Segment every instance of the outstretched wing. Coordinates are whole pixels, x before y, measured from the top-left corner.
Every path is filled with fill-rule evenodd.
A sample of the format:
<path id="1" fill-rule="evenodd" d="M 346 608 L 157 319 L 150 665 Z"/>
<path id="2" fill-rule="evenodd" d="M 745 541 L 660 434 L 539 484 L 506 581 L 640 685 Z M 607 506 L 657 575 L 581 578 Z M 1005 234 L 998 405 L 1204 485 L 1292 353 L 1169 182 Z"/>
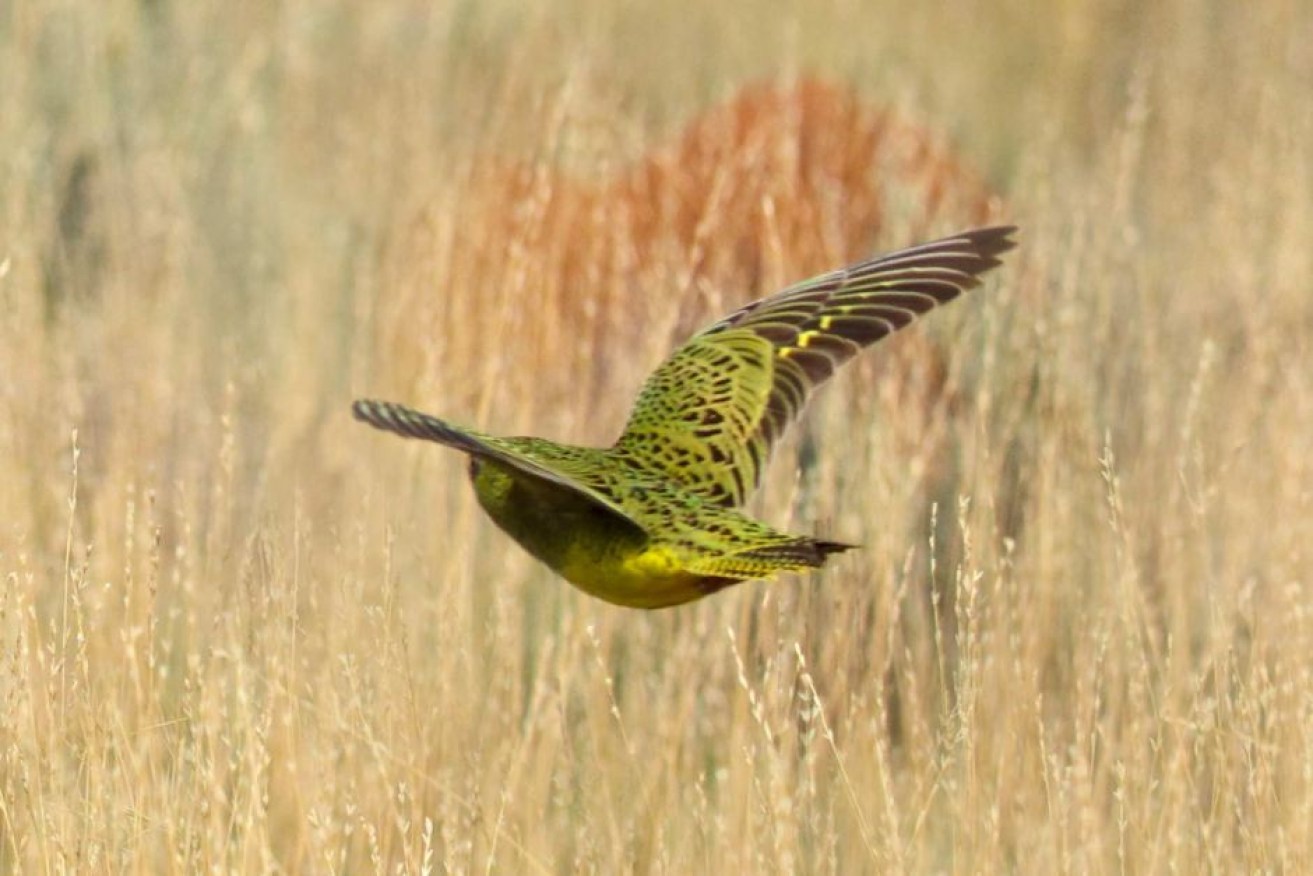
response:
<path id="1" fill-rule="evenodd" d="M 979 275 L 1001 263 L 997 256 L 1013 247 L 1014 226 L 978 229 L 874 258 L 803 282 L 748 305 L 705 329 L 676 351 L 646 382 L 626 428 L 612 451 L 618 458 L 659 473 L 713 503 L 733 507 L 744 502 L 757 484 L 773 445 L 800 413 L 812 391 L 863 348 L 904 327 L 922 314 L 979 284 Z"/>
<path id="2" fill-rule="evenodd" d="M 433 441 L 462 451 L 476 457 L 495 460 L 529 477 L 572 493 L 644 531 L 642 524 L 610 498 L 602 494 L 597 488 L 566 471 L 559 470 L 562 459 L 552 460 L 553 466 L 534 458 L 534 445 L 540 443 L 530 439 L 502 439 L 456 427 L 437 418 L 395 403 L 370 400 L 357 400 L 352 405 L 353 417 L 377 428 L 407 437 Z"/>

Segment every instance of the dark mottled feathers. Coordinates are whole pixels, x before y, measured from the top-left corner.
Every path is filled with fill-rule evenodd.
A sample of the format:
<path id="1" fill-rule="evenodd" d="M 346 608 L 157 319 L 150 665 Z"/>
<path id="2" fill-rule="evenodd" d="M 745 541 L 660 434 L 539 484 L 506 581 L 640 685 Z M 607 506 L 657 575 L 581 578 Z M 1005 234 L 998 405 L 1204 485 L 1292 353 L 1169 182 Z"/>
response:
<path id="1" fill-rule="evenodd" d="M 810 279 L 747 305 L 704 330 L 679 349 L 647 380 L 615 452 L 663 473 L 709 501 L 732 508 L 744 503 L 758 483 L 774 444 L 800 414 L 812 391 L 863 348 L 906 326 L 928 310 L 948 302 L 980 283 L 979 275 L 1001 263 L 997 257 L 1014 246 L 1012 226 L 976 230 L 879 257 Z"/>

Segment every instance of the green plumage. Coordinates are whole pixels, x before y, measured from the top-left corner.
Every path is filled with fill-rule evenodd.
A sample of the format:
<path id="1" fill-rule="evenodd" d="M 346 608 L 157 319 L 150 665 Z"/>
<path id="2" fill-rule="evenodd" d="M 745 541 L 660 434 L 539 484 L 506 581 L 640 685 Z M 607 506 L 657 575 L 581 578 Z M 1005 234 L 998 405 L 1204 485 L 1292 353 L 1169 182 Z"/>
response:
<path id="1" fill-rule="evenodd" d="M 734 583 L 823 565 L 828 556 L 851 546 L 781 533 L 737 511 L 758 484 L 774 444 L 801 412 L 811 392 L 857 352 L 979 283 L 978 275 L 999 264 L 997 256 L 1012 247 L 1012 226 L 976 230 L 876 258 L 808 280 L 744 307 L 694 336 L 649 377 L 619 440 L 610 448 L 572 447 L 537 438 L 500 438 L 461 428 L 393 403 L 361 400 L 353 405 L 354 416 L 378 428 L 455 447 L 471 456 L 471 476 L 479 501 L 495 522 L 536 557 L 588 593 L 621 605 L 656 608 L 688 602 Z"/>

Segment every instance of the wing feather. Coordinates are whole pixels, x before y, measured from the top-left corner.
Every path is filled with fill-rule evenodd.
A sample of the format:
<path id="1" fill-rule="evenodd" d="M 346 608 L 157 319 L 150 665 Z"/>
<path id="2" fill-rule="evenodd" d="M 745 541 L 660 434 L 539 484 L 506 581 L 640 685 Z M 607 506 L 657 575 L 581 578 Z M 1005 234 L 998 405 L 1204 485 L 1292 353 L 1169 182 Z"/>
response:
<path id="1" fill-rule="evenodd" d="M 625 430 L 611 452 L 633 464 L 658 473 L 711 502 L 728 507 L 739 506 L 756 487 L 773 445 L 802 411 L 811 392 L 860 351 L 979 284 L 979 275 L 1001 264 L 997 257 L 1013 247 L 1014 226 L 978 229 L 881 256 L 798 283 L 774 295 L 746 305 L 693 337 L 654 372 L 642 390 Z"/>
<path id="2" fill-rule="evenodd" d="M 507 446 L 507 440 L 485 435 L 451 425 L 437 418 L 395 403 L 370 400 L 358 400 L 351 405 L 354 417 L 379 429 L 408 437 L 434 441 L 479 457 L 493 459 L 527 476 L 571 492 L 645 531 L 645 527 L 611 498 L 573 474 L 560 471 L 531 459 L 523 450 Z"/>

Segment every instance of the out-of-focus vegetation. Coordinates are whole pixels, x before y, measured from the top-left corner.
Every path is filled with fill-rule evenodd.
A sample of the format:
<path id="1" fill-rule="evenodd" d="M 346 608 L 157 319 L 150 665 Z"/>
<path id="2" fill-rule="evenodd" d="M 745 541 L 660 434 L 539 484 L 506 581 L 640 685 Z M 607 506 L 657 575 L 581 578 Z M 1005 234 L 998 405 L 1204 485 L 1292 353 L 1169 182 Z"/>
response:
<path id="1" fill-rule="evenodd" d="M 0 863 L 2 871 L 964 872 L 1301 872 L 1313 867 L 1313 267 L 1313 12 L 1307 3 L 751 3 L 309 3 L 13 2 L 0 7 Z M 349 421 L 352 396 L 389 396 L 486 429 L 588 443 L 612 441 L 644 376 L 683 335 L 732 306 L 865 253 L 995 219 L 1020 224 L 1022 245 L 982 291 L 868 355 L 830 385 L 782 451 L 754 511 L 773 523 L 864 544 L 820 575 L 741 586 L 685 609 L 641 614 L 590 600 L 530 561 L 479 514 L 454 453 L 381 437 Z"/>

